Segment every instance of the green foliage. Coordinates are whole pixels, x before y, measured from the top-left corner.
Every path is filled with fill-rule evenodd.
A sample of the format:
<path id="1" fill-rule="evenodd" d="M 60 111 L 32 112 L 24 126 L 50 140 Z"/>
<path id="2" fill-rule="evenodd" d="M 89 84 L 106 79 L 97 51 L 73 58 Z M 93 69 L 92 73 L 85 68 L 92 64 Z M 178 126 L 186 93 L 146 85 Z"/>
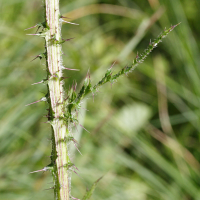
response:
<path id="1" fill-rule="evenodd" d="M 89 188 L 91 189 L 87 191 L 83 198 L 83 200 L 89 200 L 91 197 L 96 187 L 98 182 L 103 178 L 101 177 L 96 181 L 95 181 L 91 188 Z"/>
<path id="2" fill-rule="evenodd" d="M 67 89 L 72 85 L 75 77 L 77 83 L 83 82 L 90 67 L 90 81 L 92 85 L 98 84 L 107 69 L 116 61 L 112 69 L 113 75 L 126 66 L 130 66 L 137 53 L 143 51 L 151 38 L 156 38 L 164 28 L 181 21 L 181 25 L 170 34 L 133 73 L 129 73 L 127 77 L 120 78 L 110 88 L 110 84 L 105 85 L 86 100 L 87 108 L 81 104 L 79 122 L 90 131 L 90 135 L 77 125 L 78 131 L 74 129 L 74 137 L 80 144 L 79 148 L 82 155 L 71 156 L 79 171 L 81 178 L 75 174 L 72 175 L 72 195 L 80 199 L 85 193 L 85 187 L 90 185 L 99 177 L 104 175 L 91 198 L 97 200 L 103 199 L 148 200 L 156 200 L 199 199 L 199 161 L 200 157 L 199 146 L 199 132 L 200 128 L 199 119 L 199 76 L 199 36 L 198 15 L 200 6 L 198 1 L 177 1 L 171 0 L 149 1 L 130 0 L 120 1 L 107 1 L 106 10 L 102 1 L 90 0 L 72 0 L 67 2 L 61 1 L 61 13 L 80 25 L 76 26 L 68 24 L 63 27 L 62 38 L 76 38 L 63 44 L 63 62 L 67 68 L 79 69 L 79 72 L 66 70 L 63 75 L 70 78 L 65 79 Z M 46 102 L 40 102 L 31 106 L 25 107 L 25 105 L 42 98 L 46 90 L 46 85 L 40 84 L 34 86 L 30 85 L 45 79 L 45 68 L 43 59 L 37 59 L 32 63 L 33 55 L 39 55 L 43 50 L 44 45 L 42 39 L 24 35 L 36 31 L 37 27 L 33 30 L 23 32 L 26 28 L 34 25 L 41 21 L 43 13 L 43 8 L 40 1 L 21 1 L 7 0 L 0 3 L 1 12 L 0 27 L 1 60 L 0 64 L 1 84 L 1 107 L 0 116 L 1 120 L 0 141 L 1 164 L 0 171 L 0 199 L 5 200 L 49 199 L 53 199 L 53 191 L 44 189 L 52 188 L 50 172 L 29 174 L 29 172 L 44 168 L 50 161 L 49 157 L 51 145 L 51 130 L 46 123 Z M 165 12 L 156 18 L 151 17 L 161 5 L 165 7 Z M 78 83 L 76 92 L 81 90 L 82 85 Z M 95 9 L 90 9 L 89 4 L 95 4 Z M 72 149 L 75 143 L 71 141 Z"/>

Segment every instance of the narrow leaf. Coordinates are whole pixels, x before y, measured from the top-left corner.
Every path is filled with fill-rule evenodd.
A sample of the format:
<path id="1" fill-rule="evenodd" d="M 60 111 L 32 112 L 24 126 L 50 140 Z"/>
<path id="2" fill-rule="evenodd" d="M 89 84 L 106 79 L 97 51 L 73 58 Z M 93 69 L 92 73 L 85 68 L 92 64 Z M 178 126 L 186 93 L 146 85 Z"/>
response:
<path id="1" fill-rule="evenodd" d="M 90 190 L 87 191 L 82 200 L 89 200 L 91 197 L 97 185 L 97 183 L 104 177 L 100 177 L 97 181 L 95 181 Z"/>

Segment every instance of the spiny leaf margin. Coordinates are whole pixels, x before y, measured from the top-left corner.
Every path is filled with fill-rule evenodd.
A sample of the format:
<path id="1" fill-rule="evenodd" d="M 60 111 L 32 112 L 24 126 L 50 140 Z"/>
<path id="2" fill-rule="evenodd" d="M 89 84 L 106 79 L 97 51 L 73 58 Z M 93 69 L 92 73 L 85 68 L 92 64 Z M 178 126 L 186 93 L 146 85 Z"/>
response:
<path id="1" fill-rule="evenodd" d="M 79 104 L 82 99 L 89 93 L 92 92 L 93 94 L 97 91 L 99 87 L 108 82 L 111 82 L 112 85 L 118 77 L 125 74 L 127 75 L 128 73 L 133 71 L 136 67 L 144 61 L 147 56 L 151 53 L 154 48 L 156 48 L 159 43 L 163 41 L 161 40 L 166 37 L 174 28 L 180 24 L 180 23 L 177 24 L 172 26 L 168 29 L 163 31 L 154 41 L 155 42 L 150 42 L 148 47 L 140 54 L 140 56 L 137 54 L 136 58 L 134 59 L 132 64 L 129 68 L 129 66 L 126 66 L 117 73 L 118 74 L 112 75 L 112 70 L 111 72 L 112 67 L 107 70 L 104 76 L 97 84 L 92 87 L 91 85 L 90 76 L 88 78 L 88 74 L 81 89 L 74 102 L 74 106 L 75 104 Z"/>

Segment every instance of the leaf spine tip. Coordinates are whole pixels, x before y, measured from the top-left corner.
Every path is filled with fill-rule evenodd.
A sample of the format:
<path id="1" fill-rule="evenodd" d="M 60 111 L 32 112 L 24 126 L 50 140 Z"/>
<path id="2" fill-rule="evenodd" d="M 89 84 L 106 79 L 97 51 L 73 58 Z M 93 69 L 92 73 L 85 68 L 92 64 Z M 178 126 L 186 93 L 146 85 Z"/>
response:
<path id="1" fill-rule="evenodd" d="M 61 18 L 60 17 L 59 21 L 62 22 L 74 25 L 78 25 L 80 24 L 69 22 L 70 21 L 66 21 Z"/>
<path id="2" fill-rule="evenodd" d="M 39 100 L 26 105 L 24 106 L 28 106 L 42 101 L 47 101 L 47 98 L 45 97 L 43 97 Z"/>
<path id="3" fill-rule="evenodd" d="M 79 124 L 83 129 L 89 133 L 90 133 L 90 132 L 79 123 Z"/>
<path id="4" fill-rule="evenodd" d="M 31 172 L 28 173 L 35 173 L 43 171 L 43 172 L 47 171 L 47 167 L 44 167 L 43 169 Z"/>
<path id="5" fill-rule="evenodd" d="M 113 65 L 114 66 L 116 62 L 115 60 L 109 69 L 112 69 Z"/>

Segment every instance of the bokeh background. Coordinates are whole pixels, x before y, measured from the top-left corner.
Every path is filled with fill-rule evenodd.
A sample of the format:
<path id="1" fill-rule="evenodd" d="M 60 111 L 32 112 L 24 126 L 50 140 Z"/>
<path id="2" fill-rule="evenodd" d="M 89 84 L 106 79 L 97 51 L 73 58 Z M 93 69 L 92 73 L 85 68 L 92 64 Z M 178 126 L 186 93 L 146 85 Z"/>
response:
<path id="1" fill-rule="evenodd" d="M 80 71 L 66 71 L 66 91 L 75 79 L 78 84 L 78 92 L 89 69 L 93 85 L 97 83 L 114 61 L 113 74 L 125 66 L 130 65 L 138 52 L 142 52 L 148 45 L 155 38 L 166 28 L 181 22 L 179 26 L 165 38 L 143 63 L 127 76 L 120 77 L 114 85 L 105 84 L 93 98 L 91 94 L 83 101 L 79 116 L 80 122 L 90 133 L 78 126 L 78 131 L 74 130 L 75 137 L 79 142 L 79 148 L 83 155 L 79 154 L 76 150 L 70 156 L 79 170 L 79 177 L 72 172 L 72 196 L 81 199 L 86 191 L 99 177 L 103 176 L 91 198 L 97 200 L 200 200 L 200 194 L 200 147 L 199 143 L 200 119 L 200 55 L 199 50 L 200 40 L 199 36 L 200 30 L 199 20 L 200 0 L 194 0 L 60 0 L 61 13 L 68 18 L 67 20 L 80 25 L 63 24 L 62 34 L 64 39 L 75 38 L 63 44 L 63 58 L 65 67 L 79 69 Z M 52 181 L 50 173 L 41 173 L 29 174 L 29 172 L 41 169 L 50 163 L 51 143 L 51 128 L 46 122 L 47 105 L 43 102 L 26 107 L 25 105 L 38 100 L 46 94 L 46 86 L 41 84 L 35 85 L 30 84 L 40 81 L 46 77 L 44 61 L 37 59 L 30 63 L 33 58 L 44 51 L 44 42 L 42 38 L 25 35 L 31 33 L 35 33 L 36 29 L 24 30 L 44 20 L 43 1 L 39 0 L 30 1 L 26 0 L 0 0 L 0 119 L 0 200 L 7 200 L 47 200 L 53 199 Z"/>

